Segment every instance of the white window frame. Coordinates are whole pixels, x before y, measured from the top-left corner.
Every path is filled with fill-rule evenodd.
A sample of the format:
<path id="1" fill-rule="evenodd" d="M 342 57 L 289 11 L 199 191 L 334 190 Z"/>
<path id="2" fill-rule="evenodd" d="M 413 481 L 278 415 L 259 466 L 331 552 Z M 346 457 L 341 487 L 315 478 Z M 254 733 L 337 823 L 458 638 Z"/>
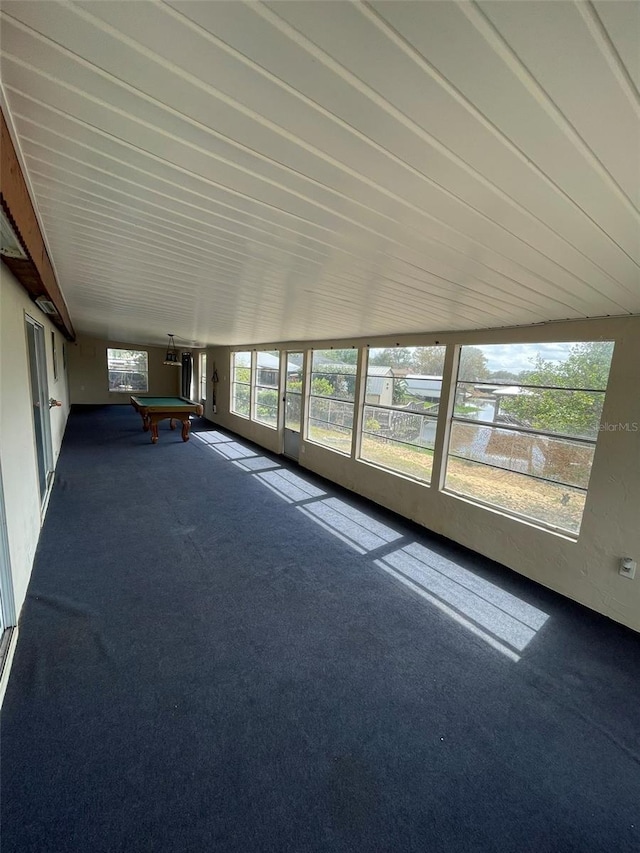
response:
<path id="1" fill-rule="evenodd" d="M 254 364 L 252 374 L 252 395 L 251 420 L 265 427 L 276 430 L 278 430 L 280 410 L 280 351 L 276 350 L 257 350 L 254 354 Z M 258 415 L 258 395 L 261 390 L 270 391 L 274 391 L 276 395 L 275 418 L 275 422 L 273 423 L 261 419 Z M 262 384 L 258 381 L 261 368 L 259 366 L 260 353 L 265 353 L 274 356 L 278 359 L 278 364 L 274 369 L 277 375 L 275 386 Z"/>
<path id="2" fill-rule="evenodd" d="M 230 387 L 230 413 L 236 416 L 249 420 L 252 409 L 253 396 L 252 389 L 252 383 L 254 359 L 254 354 L 249 350 L 239 350 L 231 352 Z M 240 412 L 234 408 L 236 397 L 236 386 L 248 387 L 249 396 L 248 398 L 249 406 L 247 413 Z M 249 377 L 248 382 L 236 381 L 236 369 L 245 369 L 249 370 Z M 236 358 L 241 355 L 249 355 L 249 365 L 236 365 Z"/>
<path id="3" fill-rule="evenodd" d="M 539 429 L 499 422 L 490 422 L 468 418 L 454 414 L 459 384 L 471 384 L 471 380 L 460 379 L 460 356 L 465 345 L 459 345 L 457 364 L 452 386 L 451 414 L 448 422 L 447 439 L 443 454 L 443 462 L 442 491 L 453 496 L 478 505 L 512 518 L 557 533 L 574 538 L 578 537 L 584 516 L 584 508 L 577 529 L 551 523 L 535 516 L 514 510 L 497 503 L 454 489 L 447 485 L 448 464 L 451 458 L 515 475 L 581 492 L 587 498 L 592 467 L 592 462 L 585 487 L 569 483 L 465 457 L 451 452 L 451 445 L 454 424 L 460 423 L 488 429 L 492 431 L 511 432 L 522 435 L 531 435 L 564 443 L 589 446 L 596 450 L 598 437 L 574 436 L 557 431 Z M 488 379 L 472 383 L 478 385 L 486 384 L 493 386 L 516 386 L 525 389 L 559 391 L 574 393 L 586 392 L 602 394 L 604 408 L 606 397 L 606 389 L 594 389 L 583 387 L 537 385 L 512 381 L 499 382 Z M 591 343 L 591 341 L 575 341 L 570 344 Z M 547 342 L 525 342 L 543 346 Z M 517 346 L 519 342 L 512 342 L 503 345 Z"/>
<path id="4" fill-rule="evenodd" d="M 202 351 L 199 355 L 198 371 L 199 369 L 199 382 L 200 400 L 203 404 L 206 400 L 207 394 L 207 353 Z"/>
<path id="5" fill-rule="evenodd" d="M 406 413 L 420 418 L 433 424 L 434 436 L 433 447 L 429 448 L 425 445 L 419 445 L 412 442 L 389 438 L 389 442 L 394 445 L 403 445 L 423 450 L 431 450 L 433 455 L 432 470 L 424 477 L 409 473 L 363 456 L 362 451 L 362 438 L 367 435 L 376 436 L 377 433 L 367 430 L 366 426 L 365 409 L 370 408 L 383 410 L 389 413 L 389 422 L 391 422 L 392 413 L 400 413 L 404 411 L 396 406 L 379 403 L 371 403 L 366 401 L 368 381 L 370 377 L 369 373 L 371 349 L 378 349 L 378 347 L 372 347 L 366 350 L 365 362 L 363 369 L 363 392 L 362 396 L 360 426 L 360 440 L 358 444 L 357 460 L 382 469 L 397 476 L 409 478 L 427 486 L 431 485 L 433 481 L 433 471 L 435 467 L 436 445 L 436 436 L 440 415 L 440 407 L 443 398 L 444 374 L 439 377 L 440 387 L 439 410 L 437 414 L 424 413 L 417 411 L 407 411 Z M 443 349 L 442 345 L 434 344 L 432 345 L 408 345 L 406 349 Z M 389 377 L 393 389 L 394 377 Z"/>
<path id="6" fill-rule="evenodd" d="M 359 361 L 354 365 L 355 369 L 353 374 L 343 374 L 354 376 L 354 399 L 313 394 L 313 379 L 320 372 L 314 371 L 314 353 L 332 351 L 322 348 L 309 350 L 308 385 L 307 403 L 305 410 L 304 438 L 311 443 L 333 452 L 350 457 L 353 457 L 354 437 L 358 435 L 358 426 L 356 420 L 357 409 L 356 404 L 358 396 L 360 378 L 358 368 Z M 311 416 L 312 404 L 314 399 L 350 405 L 352 409 L 352 426 L 348 428 L 343 426 L 342 429 L 350 429 L 350 450 L 346 451 L 321 442 L 311 437 L 310 432 L 311 422 L 320 420 Z M 336 347 L 337 350 L 346 350 L 350 347 Z M 323 371 L 319 375 L 326 375 L 328 371 Z M 332 424 L 328 421 L 323 423 Z M 334 425 L 340 427 L 339 423 Z"/>

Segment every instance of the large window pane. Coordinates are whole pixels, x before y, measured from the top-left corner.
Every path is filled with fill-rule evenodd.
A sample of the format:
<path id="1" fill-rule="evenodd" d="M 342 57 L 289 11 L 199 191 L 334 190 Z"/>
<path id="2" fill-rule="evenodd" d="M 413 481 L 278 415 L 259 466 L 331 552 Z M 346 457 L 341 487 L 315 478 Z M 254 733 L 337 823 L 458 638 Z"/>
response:
<path id="1" fill-rule="evenodd" d="M 265 425 L 276 428 L 278 420 L 280 356 L 278 351 L 257 351 L 256 356 L 254 405 L 253 419 Z"/>
<path id="2" fill-rule="evenodd" d="M 278 410 L 278 391 L 271 389 L 265 389 L 256 387 L 255 400 L 255 412 L 254 419 L 257 421 L 275 428 L 277 426 Z"/>
<path id="3" fill-rule="evenodd" d="M 308 428 L 308 439 L 331 449 L 337 450 L 349 454 L 351 449 L 352 430 L 348 428 L 335 425 L 329 425 L 325 422 L 315 420 L 309 417 Z"/>
<path id="4" fill-rule="evenodd" d="M 240 351 L 232 354 L 231 406 L 230 407 L 232 413 L 248 418 L 250 414 L 251 388 L 251 353 L 248 351 Z"/>
<path id="5" fill-rule="evenodd" d="M 504 509 L 575 533 L 579 530 L 602 413 L 613 347 L 613 342 L 591 342 L 468 346 L 461 348 L 445 488 Z"/>
<path id="6" fill-rule="evenodd" d="M 107 357 L 109 388 L 109 392 L 148 392 L 148 355 L 146 351 L 107 348 Z"/>
<path id="7" fill-rule="evenodd" d="M 332 449 L 350 452 L 353 421 L 357 363 L 357 350 L 317 350 L 313 352 L 307 438 Z"/>
<path id="8" fill-rule="evenodd" d="M 585 491 L 542 480 L 536 480 L 522 474 L 491 467 L 465 460 L 448 457 L 446 483 L 448 489 L 502 510 L 561 529 L 574 533 L 579 532 L 586 496 Z"/>
<path id="9" fill-rule="evenodd" d="M 485 426 L 454 422 L 452 426 L 449 451 L 453 455 L 485 464 L 585 489 L 587 488 L 594 452 L 594 445 L 590 443 L 578 443 L 563 439 Z"/>
<path id="10" fill-rule="evenodd" d="M 313 352 L 312 367 L 312 387 L 311 391 L 314 396 L 324 396 L 349 401 L 354 401 L 357 364 L 357 350 L 351 349 L 347 350 L 317 350 Z"/>
<path id="11" fill-rule="evenodd" d="M 455 417 L 491 423 L 504 423 L 544 432 L 597 439 L 605 395 L 603 391 L 594 391 L 554 389 L 546 389 L 524 385 L 493 385 L 489 383 L 476 383 L 458 382 L 454 412 Z"/>
<path id="12" fill-rule="evenodd" d="M 432 449 L 434 445 L 437 422 L 435 417 L 404 411 L 392 411 L 377 407 L 365 406 L 364 410 L 363 433 L 367 433 L 389 441 L 396 441 L 414 445 L 420 448 L 427 448 Z"/>
<path id="13" fill-rule="evenodd" d="M 389 440 L 383 437 L 372 434 L 363 434 L 362 438 L 360 458 L 367 461 L 377 464 L 394 472 L 406 475 L 429 483 L 431 477 L 433 458 L 433 451 L 425 447 L 421 448 L 417 446 Z"/>
<path id="14" fill-rule="evenodd" d="M 536 386 L 606 390 L 614 343 L 610 341 L 593 341 L 589 342 L 531 343 L 471 346 L 461 347 L 458 380 L 472 382 L 499 382 L 507 385 L 515 383 Z"/>
<path id="15" fill-rule="evenodd" d="M 397 472 L 428 482 L 431 476 L 433 446 L 435 441 L 436 421 L 441 395 L 445 347 L 428 347 L 371 348 L 368 355 L 365 400 L 363 415 L 360 458 Z"/>
<path id="16" fill-rule="evenodd" d="M 309 416 L 317 421 L 325 423 L 330 426 L 332 425 L 344 427 L 351 429 L 353 425 L 353 405 L 345 402 L 331 399 L 316 398 L 312 397 L 310 401 L 310 407 Z"/>

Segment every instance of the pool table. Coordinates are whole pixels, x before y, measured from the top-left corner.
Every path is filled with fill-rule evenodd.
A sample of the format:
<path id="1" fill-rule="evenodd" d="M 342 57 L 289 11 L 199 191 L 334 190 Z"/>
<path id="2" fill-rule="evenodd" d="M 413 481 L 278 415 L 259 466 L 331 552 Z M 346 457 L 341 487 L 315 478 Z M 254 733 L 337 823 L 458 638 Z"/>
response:
<path id="1" fill-rule="evenodd" d="M 130 396 L 130 403 L 142 418 L 144 431 L 151 431 L 151 441 L 155 444 L 158 440 L 158 424 L 161 420 L 169 419 L 171 429 L 175 429 L 174 421 L 182 421 L 182 439 L 186 442 L 189 438 L 191 413 L 202 417 L 204 407 L 200 404 L 183 397 L 142 397 Z"/>

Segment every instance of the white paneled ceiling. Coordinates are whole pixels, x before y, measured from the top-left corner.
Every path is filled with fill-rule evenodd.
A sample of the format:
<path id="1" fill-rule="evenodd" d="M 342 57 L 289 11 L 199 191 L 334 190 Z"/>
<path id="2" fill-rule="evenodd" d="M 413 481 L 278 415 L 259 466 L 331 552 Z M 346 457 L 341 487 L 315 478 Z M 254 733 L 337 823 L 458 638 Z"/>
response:
<path id="1" fill-rule="evenodd" d="M 640 313 L 640 2 L 312 2 L 17 2 L 2 0 L 2 76 L 4 96 L 61 286 L 77 330 L 115 339 L 164 343 L 168 330 L 183 340 L 229 344 L 527 324 L 546 320 Z"/>

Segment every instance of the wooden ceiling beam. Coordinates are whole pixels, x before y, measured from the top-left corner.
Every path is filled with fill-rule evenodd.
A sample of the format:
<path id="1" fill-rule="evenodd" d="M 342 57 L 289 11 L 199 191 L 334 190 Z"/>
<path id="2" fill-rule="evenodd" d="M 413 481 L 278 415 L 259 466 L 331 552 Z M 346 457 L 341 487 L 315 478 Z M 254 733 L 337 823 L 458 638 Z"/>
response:
<path id="1" fill-rule="evenodd" d="M 3 112 L 0 109 L 0 203 L 26 255 L 26 259 L 8 257 L 3 255 L 2 259 L 34 301 L 42 295 L 55 306 L 59 315 L 50 314 L 49 318 L 71 342 L 75 339 L 75 332 L 49 257 L 23 174 Z"/>

